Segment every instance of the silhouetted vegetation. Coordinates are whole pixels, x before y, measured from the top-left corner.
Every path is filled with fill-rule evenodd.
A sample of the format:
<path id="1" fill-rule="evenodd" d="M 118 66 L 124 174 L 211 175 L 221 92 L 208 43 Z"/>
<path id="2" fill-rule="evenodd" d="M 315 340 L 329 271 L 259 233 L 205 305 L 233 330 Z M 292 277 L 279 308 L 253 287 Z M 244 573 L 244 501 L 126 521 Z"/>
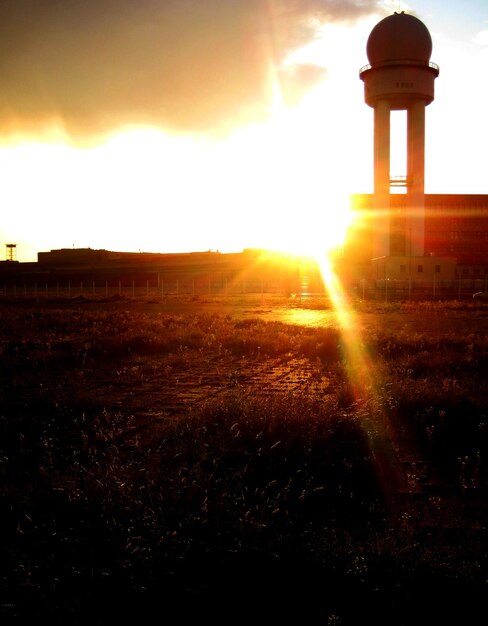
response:
<path id="1" fill-rule="evenodd" d="M 390 625 L 484 623 L 487 572 L 487 411 L 488 339 L 480 321 L 485 305 L 417 304 L 415 310 L 436 316 L 437 331 L 425 332 L 399 328 L 366 329 L 355 340 L 368 357 L 369 376 L 358 383 L 347 342 L 338 327 L 316 329 L 229 315 L 203 314 L 172 315 L 125 310 L 113 311 L 72 306 L 53 309 L 4 305 L 0 310 L 1 390 L 0 427 L 1 534 L 0 555 L 0 616 L 4 623 L 30 623 L 97 624 L 158 621 L 208 620 L 212 623 L 286 623 L 350 625 L 368 622 Z M 266 388 L 267 365 L 306 368 L 307 377 L 293 387 Z M 212 372 L 219 372 L 208 393 L 171 403 L 168 399 L 183 375 L 192 377 L 195 394 Z M 467 316 L 463 337 L 450 326 L 450 310 Z M 392 311 L 409 317 L 411 304 L 377 307 L 386 321 Z"/>

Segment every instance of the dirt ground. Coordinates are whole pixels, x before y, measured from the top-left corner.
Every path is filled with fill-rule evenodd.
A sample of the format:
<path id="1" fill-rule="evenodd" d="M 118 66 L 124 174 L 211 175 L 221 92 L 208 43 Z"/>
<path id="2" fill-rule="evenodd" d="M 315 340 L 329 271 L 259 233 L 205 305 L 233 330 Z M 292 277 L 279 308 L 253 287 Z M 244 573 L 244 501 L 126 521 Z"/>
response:
<path id="1" fill-rule="evenodd" d="M 359 331 L 372 331 L 379 330 L 391 332 L 412 331 L 423 333 L 451 332 L 464 334 L 488 332 L 488 303 L 458 303 L 458 307 L 450 303 L 434 303 L 431 308 L 413 303 L 405 307 L 379 301 L 355 301 L 351 307 L 338 309 L 324 296 L 289 297 L 282 295 L 256 294 L 244 294 L 235 296 L 172 296 L 145 298 L 115 297 L 107 299 L 93 299 L 81 297 L 69 299 L 40 299 L 35 303 L 42 308 L 80 308 L 88 310 L 123 311 L 128 310 L 144 314 L 191 315 L 195 314 L 224 315 L 240 319 L 260 318 L 264 321 L 277 321 L 287 324 L 295 324 L 319 328 L 356 324 Z M 32 306 L 32 300 L 17 300 L 17 306 Z"/>
<path id="2" fill-rule="evenodd" d="M 106 410 L 109 415 L 130 417 L 131 427 L 127 435 L 150 445 L 167 422 L 185 414 L 190 406 L 240 390 L 257 396 L 285 392 L 300 392 L 334 406 L 338 382 L 333 374 L 311 360 L 303 358 L 284 359 L 256 355 L 244 358 L 228 354 L 199 355 L 195 350 L 178 367 L 165 355 L 135 355 L 104 364 L 101 368 L 96 360 L 68 370 L 54 367 L 48 372 L 33 373 L 31 379 L 25 379 L 25 387 L 18 386 L 17 393 L 36 393 L 39 399 L 70 408 L 75 397 L 77 406 L 97 411 Z M 42 307 L 110 311 L 132 311 L 140 313 L 182 316 L 199 314 L 222 315 L 242 319 L 257 319 L 316 327 L 341 327 L 353 331 L 358 339 L 362 333 L 390 332 L 394 335 L 404 332 L 457 335 L 468 338 L 470 334 L 485 335 L 488 331 L 488 307 L 482 306 L 470 309 L 464 307 L 400 308 L 356 306 L 347 315 L 333 310 L 322 302 L 310 300 L 269 299 L 258 295 L 251 298 L 220 299 L 168 298 L 163 301 L 118 299 L 104 302 L 88 300 L 41 302 Z M 383 453 L 395 477 L 389 476 L 392 502 L 400 520 L 421 535 L 426 544 L 434 546 L 440 560 L 458 559 L 457 548 L 467 563 L 478 559 L 480 547 L 484 550 L 486 546 L 487 503 L 484 490 L 446 490 L 399 423 L 388 423 L 390 439 Z M 31 302 L 18 305 L 32 306 Z"/>
<path id="3" fill-rule="evenodd" d="M 128 360 L 105 364 L 101 370 L 96 362 L 87 361 L 80 372 L 52 371 L 44 382 L 44 393 L 68 402 L 73 395 L 112 411 L 131 412 L 136 423 L 156 425 L 158 421 L 173 417 L 185 411 L 188 406 L 231 391 L 237 387 L 254 389 L 253 393 L 267 395 L 280 391 L 300 391 L 327 401 L 334 390 L 335 381 L 308 359 L 285 360 L 281 358 L 260 357 L 246 358 L 216 353 L 210 357 L 187 353 L 183 364 L 176 368 L 164 356 L 138 355 Z M 431 336 L 451 334 L 462 337 L 488 333 L 488 304 L 470 309 L 462 306 L 408 307 L 390 307 L 372 303 L 358 303 L 347 312 L 334 310 L 324 298 L 293 298 L 255 294 L 231 297 L 193 297 L 187 296 L 147 299 L 114 298 L 107 300 L 86 299 L 19 301 L 14 306 L 90 311 L 129 311 L 151 315 L 162 314 L 181 317 L 198 314 L 226 316 L 239 319 L 257 318 L 264 321 L 321 328 L 336 327 L 344 330 L 358 342 L 363 335 L 379 332 L 395 335 L 406 332 L 425 333 Z"/>
<path id="4" fill-rule="evenodd" d="M 96 362 L 87 361 L 80 371 L 52 371 L 41 393 L 60 402 L 69 403 L 71 397 L 76 397 L 79 402 L 131 417 L 135 434 L 144 437 L 157 436 L 158 426 L 185 413 L 193 405 L 234 392 L 237 388 L 261 396 L 282 392 L 304 393 L 325 402 L 333 402 L 337 383 L 334 376 L 309 359 L 288 359 L 259 356 L 245 358 L 223 353 L 203 356 L 193 352 L 185 355 L 178 367 L 166 356 L 136 355 L 129 359 L 106 364 L 101 370 Z M 81 300 L 42 302 L 42 306 L 58 308 L 80 308 L 84 310 L 133 311 L 138 313 L 180 316 L 199 314 L 222 315 L 240 319 L 257 319 L 319 328 L 336 327 L 352 330 L 358 341 L 364 333 L 387 332 L 395 335 L 402 333 L 452 334 L 467 337 L 471 334 L 486 334 L 488 330 L 488 307 L 480 306 L 469 310 L 465 307 L 445 306 L 411 308 L 360 305 L 353 307 L 348 314 L 333 310 L 324 300 L 257 296 L 226 298 L 201 298 L 181 297 L 150 300 L 113 299 L 108 301 Z M 392 447 L 402 479 L 402 490 L 411 493 L 423 493 L 429 484 L 434 490 L 435 477 L 428 475 L 427 465 L 406 439 L 404 434 L 397 430 L 392 437 Z"/>

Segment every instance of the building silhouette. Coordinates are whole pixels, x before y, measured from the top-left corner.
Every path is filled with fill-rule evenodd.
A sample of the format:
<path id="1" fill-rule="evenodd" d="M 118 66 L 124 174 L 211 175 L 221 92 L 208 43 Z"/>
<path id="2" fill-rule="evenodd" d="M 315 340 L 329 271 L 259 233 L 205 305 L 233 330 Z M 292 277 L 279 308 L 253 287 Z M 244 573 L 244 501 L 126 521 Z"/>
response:
<path id="1" fill-rule="evenodd" d="M 191 295 L 259 293 L 302 294 L 323 292 L 324 287 L 318 264 L 310 258 L 261 249 L 246 249 L 241 252 L 225 253 L 214 251 L 175 253 L 125 252 L 86 248 L 65 248 L 38 253 L 38 262 L 0 261 L 0 296 L 28 297 L 90 296 L 151 295 L 160 297 L 164 295 Z"/>

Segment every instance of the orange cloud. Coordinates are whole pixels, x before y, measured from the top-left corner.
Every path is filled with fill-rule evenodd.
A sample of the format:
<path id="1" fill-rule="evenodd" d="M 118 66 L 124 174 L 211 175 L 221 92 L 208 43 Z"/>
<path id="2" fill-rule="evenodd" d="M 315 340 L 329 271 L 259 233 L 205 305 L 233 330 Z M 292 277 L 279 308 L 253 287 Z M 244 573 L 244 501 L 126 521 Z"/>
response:
<path id="1" fill-rule="evenodd" d="M 280 65 L 288 54 L 311 40 L 323 22 L 355 19 L 375 9 L 376 2 L 357 0 L 127 0 L 98 0 L 92 3 L 73 0 L 5 0 L 0 5 L 0 132 L 41 128 L 45 124 L 58 119 L 74 138 L 96 135 L 124 124 L 151 124 L 179 131 L 211 131 L 258 119 L 268 114 L 272 93 L 269 81 L 269 67 L 275 67 L 282 78 L 285 100 L 295 101 L 325 73 L 324 68 L 307 66 L 284 70 Z"/>

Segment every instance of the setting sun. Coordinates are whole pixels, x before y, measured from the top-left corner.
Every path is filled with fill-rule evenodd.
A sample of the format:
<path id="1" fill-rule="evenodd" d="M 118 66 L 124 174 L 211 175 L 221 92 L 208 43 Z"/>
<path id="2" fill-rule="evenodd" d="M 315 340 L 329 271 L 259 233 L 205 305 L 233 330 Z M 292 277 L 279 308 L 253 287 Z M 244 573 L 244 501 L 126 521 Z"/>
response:
<path id="1" fill-rule="evenodd" d="M 8 208 L 1 228 L 14 231 L 14 223 L 19 213 L 29 213 L 15 239 L 33 258 L 38 250 L 73 246 L 151 252 L 206 250 L 238 251 L 248 247 L 258 247 L 304 255 L 313 255 L 342 245 L 349 216 L 347 183 L 337 175 L 331 176 L 324 172 L 320 92 L 316 91 L 300 108 L 282 110 L 267 123 L 246 126 L 220 137 L 207 138 L 171 135 L 148 127 L 126 127 L 97 145 L 75 146 L 57 128 L 41 141 L 20 141 L 0 147 L 0 203 Z"/>
<path id="2" fill-rule="evenodd" d="M 133 20 L 146 24 L 147 15 L 124 15 L 113 46 L 121 58 L 106 57 L 98 42 L 99 30 L 82 33 L 90 44 L 85 52 L 100 72 L 70 63 L 68 71 L 62 56 L 46 59 L 46 88 L 52 88 L 52 101 L 39 94 L 28 109 L 18 93 L 13 91 L 11 109 L 5 110 L 0 138 L 0 203 L 5 209 L 0 231 L 0 240 L 16 243 L 19 261 L 36 261 L 38 252 L 68 247 L 143 252 L 240 251 L 247 248 L 259 248 L 313 257 L 341 247 L 350 218 L 349 198 L 355 187 L 351 178 L 352 160 L 361 158 L 357 148 L 351 151 L 343 105 L 352 86 L 350 61 L 355 73 L 360 55 L 347 39 L 347 33 L 361 27 L 363 10 L 353 10 L 351 24 L 339 9 L 319 19 L 308 7 L 286 16 L 271 2 L 266 8 L 248 7 L 232 19 L 216 5 L 217 26 L 204 12 L 199 23 L 201 43 L 195 43 L 193 30 L 181 32 L 180 9 L 160 9 L 163 17 L 154 33 L 142 30 L 149 39 L 140 40 Z M 169 63 L 161 34 L 171 35 L 171 24 L 178 27 L 181 39 L 189 36 L 188 56 Z M 34 92 L 39 79 L 33 67 L 17 68 Z M 145 72 L 133 74 L 132 61 L 146 49 Z M 73 53 L 65 40 L 66 28 L 50 33 L 69 55 Z M 57 84 L 57 76 L 65 76 L 72 94 Z M 220 40 L 220 29 L 230 36 Z M 82 88 L 85 80 L 92 91 Z M 337 60 L 337 70 L 329 61 Z"/>

